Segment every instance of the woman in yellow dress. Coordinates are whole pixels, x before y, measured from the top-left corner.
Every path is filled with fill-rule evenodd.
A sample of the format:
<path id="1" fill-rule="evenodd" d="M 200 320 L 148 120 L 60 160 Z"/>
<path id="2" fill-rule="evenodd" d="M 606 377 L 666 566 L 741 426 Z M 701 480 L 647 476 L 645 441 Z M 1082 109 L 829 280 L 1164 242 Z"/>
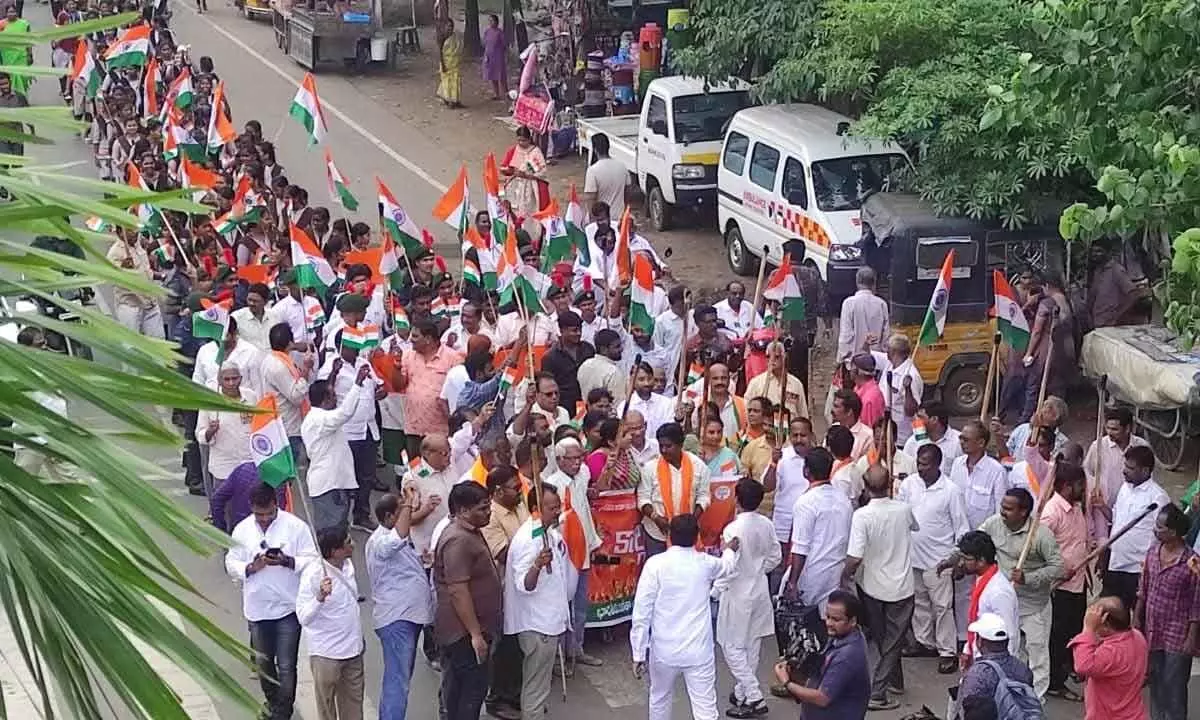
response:
<path id="1" fill-rule="evenodd" d="M 438 97 L 447 105 L 454 108 L 461 107 L 460 97 L 461 89 L 461 65 L 463 50 L 462 39 L 455 33 L 453 20 L 446 18 L 440 23 L 438 33 L 440 52 L 440 80 L 437 93 Z"/>

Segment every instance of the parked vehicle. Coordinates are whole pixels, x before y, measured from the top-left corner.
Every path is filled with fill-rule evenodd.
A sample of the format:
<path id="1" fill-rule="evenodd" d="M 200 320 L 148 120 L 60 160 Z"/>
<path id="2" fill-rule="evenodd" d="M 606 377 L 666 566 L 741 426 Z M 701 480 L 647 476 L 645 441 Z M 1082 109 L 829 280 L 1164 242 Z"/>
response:
<path id="1" fill-rule="evenodd" d="M 765 251 L 769 263 L 781 263 L 784 243 L 798 238 L 807 244 L 806 262 L 814 264 L 828 282 L 831 305 L 836 309 L 844 298 L 855 292 L 854 273 L 860 261 L 860 209 L 863 198 L 887 188 L 896 175 L 912 168 L 907 156 L 896 143 L 848 135 L 852 119 L 816 105 L 795 104 L 753 107 L 742 110 L 733 117 L 726 132 L 717 173 L 719 227 L 724 237 L 730 269 L 741 275 L 754 274 Z"/>
<path id="2" fill-rule="evenodd" d="M 636 180 L 647 199 L 647 210 L 652 227 L 660 231 L 670 229 L 680 209 L 715 207 L 717 197 L 717 165 L 725 127 L 736 112 L 751 105 L 748 85 L 739 81 L 726 85 L 711 85 L 701 78 L 674 76 L 651 80 L 645 92 L 640 115 L 636 115 L 577 120 L 580 151 L 591 155 L 593 139 L 601 134 L 609 137 L 611 157 L 623 163 Z"/>

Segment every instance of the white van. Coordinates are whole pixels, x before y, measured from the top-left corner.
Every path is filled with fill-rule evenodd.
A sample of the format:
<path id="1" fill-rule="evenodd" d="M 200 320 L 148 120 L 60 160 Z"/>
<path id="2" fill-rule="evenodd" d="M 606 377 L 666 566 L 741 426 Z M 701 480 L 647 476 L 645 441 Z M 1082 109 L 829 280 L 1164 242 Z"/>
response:
<path id="1" fill-rule="evenodd" d="M 785 241 L 802 238 L 807 245 L 806 261 L 815 265 L 827 281 L 831 310 L 839 307 L 841 300 L 855 292 L 854 274 L 861 265 L 861 225 L 859 208 L 864 197 L 885 189 L 895 173 L 912 168 L 908 158 L 896 143 L 848 135 L 851 118 L 815 105 L 793 104 L 750 107 L 735 114 L 726 133 L 718 168 L 718 218 L 731 268 L 738 274 L 753 275 L 765 250 L 769 263 L 781 263 Z"/>

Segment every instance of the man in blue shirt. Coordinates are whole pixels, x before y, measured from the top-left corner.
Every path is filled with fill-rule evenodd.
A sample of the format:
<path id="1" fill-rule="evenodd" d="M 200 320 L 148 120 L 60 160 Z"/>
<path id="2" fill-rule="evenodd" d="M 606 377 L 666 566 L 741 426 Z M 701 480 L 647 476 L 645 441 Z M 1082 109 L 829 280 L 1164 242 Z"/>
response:
<path id="1" fill-rule="evenodd" d="M 805 720 L 861 720 L 865 717 L 871 692 L 871 675 L 867 658 L 865 638 L 858 624 L 863 611 L 861 603 L 853 594 L 838 590 L 833 592 L 827 600 L 826 625 L 830 639 L 822 659 L 822 670 L 803 685 L 792 680 L 787 662 L 781 660 L 775 667 L 777 679 L 786 685 L 788 692 L 802 707 L 801 717 Z"/>

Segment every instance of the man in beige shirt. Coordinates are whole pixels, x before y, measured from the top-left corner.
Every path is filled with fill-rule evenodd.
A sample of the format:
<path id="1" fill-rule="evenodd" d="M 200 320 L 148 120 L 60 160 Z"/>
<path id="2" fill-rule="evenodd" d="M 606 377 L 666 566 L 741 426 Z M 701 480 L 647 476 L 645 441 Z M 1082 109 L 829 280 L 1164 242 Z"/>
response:
<path id="1" fill-rule="evenodd" d="M 514 535 L 529 517 L 519 475 L 510 465 L 498 465 L 487 473 L 487 487 L 491 495 L 491 512 L 489 522 L 481 531 L 503 582 L 509 545 Z M 520 648 L 516 634 L 502 636 L 493 646 L 493 661 L 490 665 L 489 691 L 486 701 L 488 714 L 501 718 L 518 718 L 522 683 L 522 666 Z"/>
<path id="2" fill-rule="evenodd" d="M 126 327 L 148 337 L 164 338 L 164 324 L 160 309 L 155 299 L 118 286 L 114 286 L 114 314 L 117 321 Z M 147 251 L 139 245 L 136 239 L 130 240 L 118 240 L 108 250 L 107 259 L 120 268 L 132 271 L 148 280 L 154 280 Z"/>
<path id="3" fill-rule="evenodd" d="M 755 376 L 749 381 L 745 394 L 747 400 L 764 396 L 777 406 L 783 404 L 784 387 L 785 381 L 787 398 L 785 406 L 791 413 L 792 418 L 809 417 L 809 412 L 806 390 L 801 380 L 794 375 L 786 373 L 785 348 L 781 342 L 776 341 L 769 344 L 766 351 L 768 364 L 767 371 Z"/>
<path id="4" fill-rule="evenodd" d="M 604 387 L 612 395 L 614 407 L 624 402 L 627 389 L 627 379 L 618 364 L 622 359 L 623 342 L 620 335 L 615 330 L 603 329 L 597 332 L 594 338 L 596 354 L 582 363 L 579 367 L 577 374 L 582 398 L 587 398 L 591 390 Z"/>

